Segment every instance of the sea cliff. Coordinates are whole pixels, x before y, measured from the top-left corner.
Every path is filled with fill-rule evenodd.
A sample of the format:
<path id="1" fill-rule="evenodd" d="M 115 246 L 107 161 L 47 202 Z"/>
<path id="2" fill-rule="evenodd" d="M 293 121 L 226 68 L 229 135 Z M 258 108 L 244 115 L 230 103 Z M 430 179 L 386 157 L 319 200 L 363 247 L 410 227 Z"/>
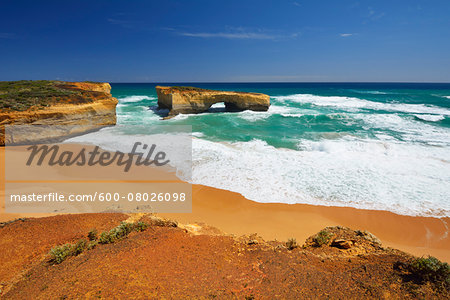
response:
<path id="1" fill-rule="evenodd" d="M 190 113 L 199 113 L 207 111 L 213 104 L 224 102 L 227 110 L 232 111 L 252 110 L 255 111 L 267 111 L 270 105 L 270 97 L 267 95 L 259 93 L 236 92 L 226 91 L 220 91 L 196 88 L 192 87 L 170 87 L 156 86 L 156 89 L 158 97 L 158 104 L 159 108 L 169 109 L 169 117 L 181 113 L 187 114 Z"/>
<path id="2" fill-rule="evenodd" d="M 10 142 L 20 143 L 37 141 L 43 138 L 55 138 L 77 134 L 95 129 L 99 126 L 116 125 L 116 114 L 115 110 L 118 100 L 110 95 L 111 87 L 108 83 L 76 82 L 48 81 L 15 81 L 13 82 L 0 82 L 0 145 Z M 77 125 L 75 126 L 62 126 L 59 130 L 52 126 L 49 130 L 43 131 L 41 126 L 40 132 L 45 132 L 45 137 L 40 133 L 12 137 L 5 134 L 5 125 Z"/>

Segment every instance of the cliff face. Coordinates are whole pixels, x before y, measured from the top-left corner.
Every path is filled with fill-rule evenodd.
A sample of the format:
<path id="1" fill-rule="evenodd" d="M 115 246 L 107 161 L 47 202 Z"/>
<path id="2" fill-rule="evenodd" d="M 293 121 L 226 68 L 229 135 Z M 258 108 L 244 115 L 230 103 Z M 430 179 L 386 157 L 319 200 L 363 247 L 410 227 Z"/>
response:
<path id="1" fill-rule="evenodd" d="M 116 125 L 115 109 L 118 101 L 110 95 L 111 86 L 107 83 L 65 82 L 49 82 L 43 82 L 38 88 L 34 82 L 22 84 L 14 90 L 0 87 L 0 93 L 3 97 L 0 110 L 0 146 L 13 139 L 15 143 L 31 142 L 46 138 L 54 138 L 86 132 L 103 125 Z M 77 125 L 77 127 L 69 126 L 57 130 L 53 127 L 47 131 L 39 130 L 40 133 L 36 133 L 20 136 L 5 136 L 5 125 Z M 35 86 L 28 87 L 31 83 Z"/>
<path id="2" fill-rule="evenodd" d="M 240 111 L 244 110 L 263 111 L 267 111 L 270 105 L 270 98 L 268 95 L 257 93 L 235 92 L 209 90 L 187 87 L 167 87 L 157 86 L 156 89 L 158 97 L 158 106 L 161 108 L 166 108 L 170 110 L 169 115 L 175 115 L 181 113 L 200 113 L 209 109 L 213 104 L 223 102 L 228 110 Z"/>

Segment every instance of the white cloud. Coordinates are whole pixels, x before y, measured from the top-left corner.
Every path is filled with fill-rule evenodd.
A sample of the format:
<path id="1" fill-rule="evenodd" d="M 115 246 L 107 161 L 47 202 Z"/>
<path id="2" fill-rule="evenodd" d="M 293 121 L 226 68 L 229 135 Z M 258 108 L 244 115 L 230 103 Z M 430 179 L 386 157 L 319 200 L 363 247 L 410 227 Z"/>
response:
<path id="1" fill-rule="evenodd" d="M 374 9 L 372 7 L 368 7 L 368 13 L 367 18 L 371 21 L 375 21 L 384 17 L 387 14 L 384 12 L 378 12 Z"/>
<path id="2" fill-rule="evenodd" d="M 296 38 L 302 33 L 298 32 L 294 32 L 289 34 L 285 34 L 275 33 L 272 31 L 261 29 L 254 30 L 241 27 L 234 28 L 230 26 L 227 30 L 218 32 L 195 32 L 181 31 L 177 31 L 176 34 L 182 36 L 200 38 L 220 38 L 229 39 L 252 40 L 270 40 L 291 39 Z"/>
<path id="3" fill-rule="evenodd" d="M 141 30 L 158 30 L 170 32 L 174 35 L 197 38 L 217 38 L 243 40 L 273 40 L 294 39 L 300 36 L 302 32 L 283 33 L 278 31 L 268 30 L 261 28 L 255 28 L 235 27 L 227 26 L 221 31 L 212 32 L 202 31 L 195 32 L 191 30 L 186 29 L 186 26 L 182 26 L 178 28 L 174 27 L 146 28 L 141 20 L 126 20 L 118 18 L 107 18 L 107 21 L 111 24 L 123 27 L 123 28 Z M 2 37 L 0 33 L 0 38 Z"/>
<path id="4" fill-rule="evenodd" d="M 341 33 L 340 36 L 343 37 L 349 37 L 355 35 L 352 33 Z"/>
<path id="5" fill-rule="evenodd" d="M 278 37 L 276 36 L 263 33 L 247 32 L 237 32 L 233 33 L 219 32 L 201 32 L 197 33 L 187 32 L 179 32 L 178 34 L 182 36 L 194 37 L 203 38 L 215 38 L 238 39 L 255 39 L 266 40 L 275 39 Z"/>

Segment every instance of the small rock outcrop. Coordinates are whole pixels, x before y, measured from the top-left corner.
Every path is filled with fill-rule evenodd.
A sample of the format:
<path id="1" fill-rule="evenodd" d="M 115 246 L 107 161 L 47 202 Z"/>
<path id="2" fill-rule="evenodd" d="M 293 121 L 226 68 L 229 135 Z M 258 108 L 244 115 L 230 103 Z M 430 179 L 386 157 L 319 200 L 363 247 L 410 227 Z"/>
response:
<path id="1" fill-rule="evenodd" d="M 158 107 L 164 109 L 169 109 L 169 116 L 173 116 L 181 113 L 185 114 L 192 113 L 198 113 L 205 112 L 214 104 L 223 102 L 228 111 L 241 111 L 245 110 L 262 111 L 267 111 L 270 105 L 270 96 L 263 94 L 257 93 L 222 91 L 203 89 L 191 87 L 170 87 L 156 86 L 156 89 L 158 97 Z"/>
<path id="2" fill-rule="evenodd" d="M 384 251 L 380 240 L 370 232 L 357 230 L 356 231 L 349 228 L 338 226 L 333 227 L 327 227 L 318 233 L 308 238 L 303 247 L 312 251 L 333 256 L 334 255 L 341 255 L 343 254 L 352 256 L 360 254 L 366 254 Z"/>
<path id="3" fill-rule="evenodd" d="M 118 100 L 110 95 L 111 87 L 109 83 L 43 81 L 22 81 L 0 82 L 0 147 L 10 142 L 19 143 L 26 143 L 75 135 L 94 130 L 99 126 L 116 125 L 116 107 Z M 47 131 L 37 127 L 35 133 L 31 126 L 24 134 L 14 135 L 5 135 L 5 125 L 52 125 Z M 58 128 L 54 125 L 76 125 L 74 126 L 62 126 Z"/>

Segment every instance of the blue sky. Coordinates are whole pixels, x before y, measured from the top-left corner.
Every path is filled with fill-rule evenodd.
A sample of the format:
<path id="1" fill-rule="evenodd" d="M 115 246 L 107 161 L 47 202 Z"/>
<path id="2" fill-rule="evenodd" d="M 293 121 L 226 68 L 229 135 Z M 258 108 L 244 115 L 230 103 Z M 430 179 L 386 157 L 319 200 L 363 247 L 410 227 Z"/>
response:
<path id="1" fill-rule="evenodd" d="M 116 82 L 275 81 L 305 82 L 320 81 L 369 81 L 450 82 L 450 0 L 374 0 L 348 1 L 344 0 L 248 1 L 214 1 L 136 1 L 93 0 L 89 1 L 0 1 L 0 80 L 39 79 L 90 80 Z"/>

